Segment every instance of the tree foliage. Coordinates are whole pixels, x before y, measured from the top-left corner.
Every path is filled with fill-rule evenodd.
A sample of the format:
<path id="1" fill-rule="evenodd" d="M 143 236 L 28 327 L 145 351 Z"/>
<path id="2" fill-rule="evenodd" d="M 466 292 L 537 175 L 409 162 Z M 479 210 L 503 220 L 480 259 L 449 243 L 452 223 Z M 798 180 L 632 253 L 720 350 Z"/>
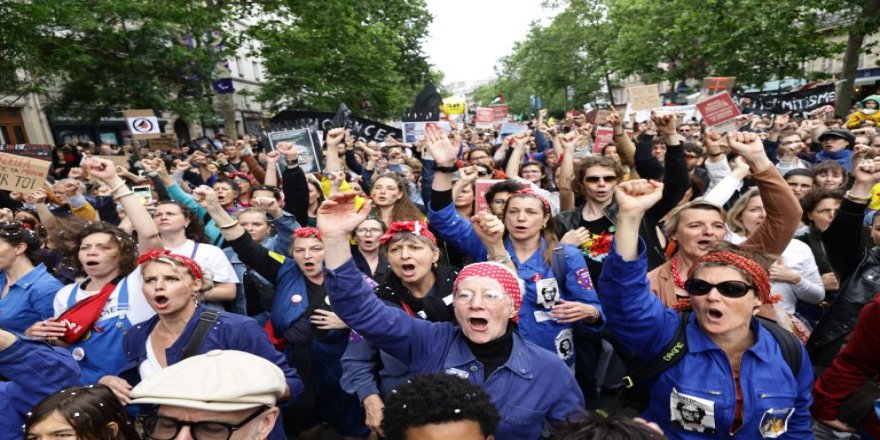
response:
<path id="1" fill-rule="evenodd" d="M 230 50 L 218 51 L 208 44 L 211 34 L 223 36 L 233 8 L 211 2 L 184 2 L 168 0 L 113 0 L 91 1 L 66 0 L 0 2 L 0 57 L 9 62 L 0 63 L 0 89 L 7 95 L 32 91 L 46 94 L 55 106 L 63 110 L 74 108 L 79 115 L 97 117 L 125 108 L 148 108 L 173 111 L 186 116 L 208 110 L 211 104 L 201 96 L 183 96 L 180 92 L 187 90 L 199 95 L 209 83 L 216 61 Z M 189 37 L 193 44 L 183 43 Z"/>
<path id="2" fill-rule="evenodd" d="M 267 79 L 262 91 L 262 99 L 278 102 L 288 108 L 330 110 L 345 102 L 357 113 L 363 100 L 369 100 L 376 116 L 398 116 L 430 75 L 428 62 L 422 52 L 421 43 L 431 19 L 423 0 L 283 0 L 266 6 L 268 15 L 275 18 L 263 20 L 249 32 L 261 43 L 260 53 L 265 60 Z"/>

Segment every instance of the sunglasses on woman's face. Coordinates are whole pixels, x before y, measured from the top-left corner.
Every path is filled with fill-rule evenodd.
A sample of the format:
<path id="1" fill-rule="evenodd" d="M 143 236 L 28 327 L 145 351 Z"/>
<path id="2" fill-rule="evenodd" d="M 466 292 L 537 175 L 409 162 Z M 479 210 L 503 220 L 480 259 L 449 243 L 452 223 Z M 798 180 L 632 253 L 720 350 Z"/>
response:
<path id="1" fill-rule="evenodd" d="M 606 183 L 613 183 L 618 180 L 617 176 L 585 176 L 584 179 L 587 183 L 598 183 L 601 179 Z"/>
<path id="2" fill-rule="evenodd" d="M 717 284 L 713 284 L 701 279 L 692 278 L 685 281 L 684 288 L 690 296 L 700 296 L 708 294 L 715 287 L 721 295 L 730 298 L 739 298 L 745 296 L 747 292 L 755 287 L 739 281 L 725 281 Z"/>

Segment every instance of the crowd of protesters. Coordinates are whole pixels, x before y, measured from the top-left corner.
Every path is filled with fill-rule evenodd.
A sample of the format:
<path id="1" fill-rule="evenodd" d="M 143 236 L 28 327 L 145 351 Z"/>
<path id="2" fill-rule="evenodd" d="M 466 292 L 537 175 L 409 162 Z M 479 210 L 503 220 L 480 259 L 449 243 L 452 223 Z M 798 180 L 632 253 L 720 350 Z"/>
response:
<path id="1" fill-rule="evenodd" d="M 593 125 L 578 111 L 554 121 L 543 110 L 513 136 L 452 121 L 448 132 L 430 125 L 419 142 L 363 142 L 344 127 L 327 130 L 320 145 L 323 169 L 313 170 L 298 146 L 246 136 L 162 150 L 101 144 L 66 145 L 56 149 L 46 187 L 31 193 L 0 192 L 0 422 L 0 439 L 93 438 L 125 439 L 220 438 L 320 439 L 328 430 L 345 439 L 729 438 L 880 439 L 880 295 L 880 134 L 876 130 L 880 97 L 871 95 L 848 118 L 836 118 L 830 105 L 801 115 L 744 113 L 727 134 L 661 110 L 641 122 L 610 107 L 606 119 Z M 614 131 L 610 144 L 594 145 L 600 126 Z"/>

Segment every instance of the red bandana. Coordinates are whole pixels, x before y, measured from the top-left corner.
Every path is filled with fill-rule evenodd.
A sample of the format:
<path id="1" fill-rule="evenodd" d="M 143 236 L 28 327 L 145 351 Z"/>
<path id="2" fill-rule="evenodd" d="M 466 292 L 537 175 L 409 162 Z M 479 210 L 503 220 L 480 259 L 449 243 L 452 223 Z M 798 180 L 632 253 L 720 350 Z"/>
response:
<path id="1" fill-rule="evenodd" d="M 241 178 L 246 180 L 252 185 L 256 184 L 255 183 L 255 178 L 250 174 L 239 171 L 233 171 L 227 173 L 227 176 L 232 179 L 239 178 Z"/>
<path id="2" fill-rule="evenodd" d="M 293 234 L 295 238 L 315 238 L 319 240 L 323 240 L 321 234 L 316 228 L 310 227 L 302 227 L 296 229 Z"/>
<path id="3" fill-rule="evenodd" d="M 534 191 L 534 190 L 530 185 L 526 185 L 525 187 L 513 193 L 511 197 L 522 196 L 529 196 L 534 197 L 541 201 L 547 214 L 551 213 L 550 205 L 547 199 L 541 195 Z"/>
<path id="4" fill-rule="evenodd" d="M 428 238 L 436 246 L 436 239 L 433 233 L 428 228 L 427 224 L 421 221 L 406 221 L 404 222 L 396 222 L 392 223 L 387 231 L 379 240 L 381 244 L 384 244 L 393 238 L 398 233 L 403 232 L 407 232 L 415 235 L 419 235 Z"/>
<path id="5" fill-rule="evenodd" d="M 494 262 L 481 262 L 465 266 L 459 273 L 453 285 L 453 291 L 457 292 L 459 284 L 465 279 L 476 276 L 491 278 L 499 282 L 505 290 L 506 294 L 513 299 L 515 309 L 517 313 L 512 319 L 518 323 L 518 315 L 521 305 L 522 288 L 520 280 L 515 272 L 502 264 Z"/>
<path id="6" fill-rule="evenodd" d="M 771 294 L 771 286 L 767 271 L 759 264 L 749 259 L 731 252 L 725 251 L 717 251 L 708 253 L 694 262 L 689 272 L 688 278 L 692 278 L 696 269 L 700 267 L 701 263 L 711 262 L 724 264 L 733 266 L 747 274 L 754 280 L 755 286 L 758 292 L 758 298 L 762 303 L 767 304 L 775 302 Z"/>
<path id="7" fill-rule="evenodd" d="M 159 251 L 155 249 L 149 249 L 149 250 L 137 258 L 137 262 L 140 266 L 147 262 L 161 258 L 167 258 L 175 260 L 183 264 L 187 267 L 195 279 L 203 279 L 203 274 L 199 263 L 192 259 L 183 255 L 173 254 L 168 250 Z"/>

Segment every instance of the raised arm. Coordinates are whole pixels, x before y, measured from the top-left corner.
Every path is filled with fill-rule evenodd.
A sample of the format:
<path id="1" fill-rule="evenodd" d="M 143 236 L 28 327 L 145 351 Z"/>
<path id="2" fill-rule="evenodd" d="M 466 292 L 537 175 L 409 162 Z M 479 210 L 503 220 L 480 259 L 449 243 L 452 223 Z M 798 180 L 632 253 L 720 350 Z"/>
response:
<path id="1" fill-rule="evenodd" d="M 613 141 L 617 147 L 617 151 L 620 158 L 621 164 L 629 166 L 631 170 L 635 171 L 635 146 L 626 133 L 622 124 L 621 117 L 614 106 L 609 106 L 609 114 L 605 121 L 613 128 Z"/>
<path id="2" fill-rule="evenodd" d="M 519 171 L 522 164 L 522 159 L 526 153 L 526 149 L 528 148 L 527 143 L 529 136 L 529 132 L 523 131 L 513 136 L 515 144 L 512 150 L 510 158 L 509 158 L 505 172 L 509 179 L 519 179 Z"/>
<path id="3" fill-rule="evenodd" d="M 339 155 L 339 148 L 343 145 L 345 133 L 345 128 L 334 128 L 329 131 L 326 138 L 326 152 L 325 156 L 326 164 L 326 169 L 332 172 L 345 169 Z"/>
<path id="4" fill-rule="evenodd" d="M 773 255 L 780 255 L 788 245 L 798 227 L 802 212 L 799 202 L 774 165 L 767 157 L 761 140 L 755 133 L 730 132 L 727 137 L 731 148 L 742 156 L 750 166 L 753 177 L 757 180 L 759 191 L 763 201 L 766 214 L 765 220 L 758 228 L 742 245 L 748 249 Z"/>
<path id="5" fill-rule="evenodd" d="M 268 186 L 277 187 L 279 178 L 278 173 L 278 164 L 281 154 L 277 151 L 272 151 L 266 154 L 267 166 L 267 171 L 263 180 L 264 185 Z"/>
<path id="6" fill-rule="evenodd" d="M 560 212 L 564 212 L 575 208 L 575 195 L 572 186 L 574 178 L 574 154 L 578 139 L 577 132 L 572 132 L 557 136 L 558 142 L 562 145 L 563 151 L 561 155 L 562 159 L 557 177 L 557 186 L 559 190 L 560 208 Z"/>
<path id="7" fill-rule="evenodd" d="M 149 249 L 163 250 L 164 246 L 155 223 L 146 208 L 128 187 L 123 179 L 117 175 L 116 167 L 113 162 L 95 157 L 90 157 L 84 160 L 83 164 L 89 171 L 90 175 L 100 180 L 109 187 L 115 201 L 122 205 L 135 230 L 138 234 L 138 246 L 141 253 Z"/>

